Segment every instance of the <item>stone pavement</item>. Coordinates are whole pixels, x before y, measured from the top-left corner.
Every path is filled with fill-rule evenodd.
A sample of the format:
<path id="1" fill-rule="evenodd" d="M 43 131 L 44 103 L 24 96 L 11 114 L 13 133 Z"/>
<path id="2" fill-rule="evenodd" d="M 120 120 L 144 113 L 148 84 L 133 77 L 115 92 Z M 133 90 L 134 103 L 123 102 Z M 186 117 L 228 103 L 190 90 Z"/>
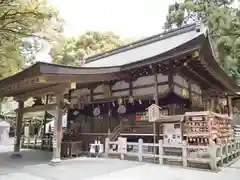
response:
<path id="1" fill-rule="evenodd" d="M 59 166 L 49 166 L 48 163 L 51 158 L 51 152 L 46 152 L 33 150 L 23 151 L 23 159 L 12 159 L 8 157 L 12 154 L 9 152 L 10 148 L 5 148 L 5 150 L 0 147 L 0 164 L 0 180 L 17 180 L 21 179 L 28 180 L 68 180 L 66 179 L 75 180 L 121 180 L 147 180 L 145 179 L 157 180 L 161 179 L 168 180 L 205 180 L 209 179 L 214 180 L 239 180 L 240 176 L 240 169 L 233 167 L 229 168 L 225 168 L 221 171 L 217 173 L 213 173 L 208 171 L 193 170 L 174 167 L 162 166 L 154 164 L 142 163 L 130 161 L 123 161 L 115 159 L 95 158 L 80 158 L 63 161 Z M 232 166 L 236 165 L 240 162 L 235 162 Z"/>

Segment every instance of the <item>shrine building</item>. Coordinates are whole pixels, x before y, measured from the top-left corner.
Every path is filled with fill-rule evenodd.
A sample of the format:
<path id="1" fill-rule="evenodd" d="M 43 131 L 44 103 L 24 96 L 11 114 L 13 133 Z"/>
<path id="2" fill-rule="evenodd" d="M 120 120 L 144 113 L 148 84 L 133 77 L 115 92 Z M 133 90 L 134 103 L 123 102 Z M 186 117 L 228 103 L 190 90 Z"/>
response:
<path id="1" fill-rule="evenodd" d="M 16 140 L 14 151 L 15 155 L 19 155 L 22 123 L 24 115 L 30 112 L 56 110 L 57 116 L 54 126 L 53 162 L 60 162 L 61 141 L 82 141 L 86 150 L 89 143 L 98 138 L 102 140 L 107 137 L 113 140 L 121 136 L 133 141 L 142 138 L 146 141 L 153 142 L 153 133 L 157 133 L 157 139 L 163 139 L 166 135 L 162 123 L 156 123 L 156 132 L 153 132 L 153 124 L 148 121 L 147 108 L 153 104 L 158 106 L 162 115 L 179 117 L 187 112 L 195 111 L 212 111 L 221 114 L 226 114 L 231 118 L 232 112 L 231 98 L 236 96 L 236 92 L 240 92 L 239 88 L 231 78 L 219 66 L 217 56 L 213 49 L 211 38 L 206 27 L 196 24 L 192 24 L 144 39 L 101 54 L 96 55 L 86 59 L 86 64 L 80 67 L 66 66 L 40 62 L 12 76 L 0 81 L 0 92 L 3 97 L 13 97 L 18 103 L 17 115 Z M 42 102 L 31 107 L 24 107 L 24 102 L 32 97 Z M 62 116 L 67 113 L 68 127 L 62 136 Z M 174 129 L 179 129 L 181 122 L 173 120 L 172 125 Z"/>

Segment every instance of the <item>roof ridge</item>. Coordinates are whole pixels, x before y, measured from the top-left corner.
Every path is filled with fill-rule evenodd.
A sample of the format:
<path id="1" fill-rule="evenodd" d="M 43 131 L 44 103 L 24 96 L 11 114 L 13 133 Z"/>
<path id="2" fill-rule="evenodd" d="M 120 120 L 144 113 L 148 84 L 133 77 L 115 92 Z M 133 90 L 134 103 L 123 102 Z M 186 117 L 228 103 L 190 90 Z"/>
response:
<path id="1" fill-rule="evenodd" d="M 117 48 L 101 53 L 86 58 L 86 63 L 84 64 L 88 64 L 89 63 L 100 59 L 106 57 L 119 53 L 132 49 L 148 44 L 161 40 L 174 36 L 180 34 L 185 33 L 194 29 L 200 24 L 194 23 L 189 25 L 188 25 L 180 27 L 180 28 L 173 29 L 169 31 L 160 33 L 143 39 L 141 39 L 135 42 L 121 46 L 122 47 Z"/>

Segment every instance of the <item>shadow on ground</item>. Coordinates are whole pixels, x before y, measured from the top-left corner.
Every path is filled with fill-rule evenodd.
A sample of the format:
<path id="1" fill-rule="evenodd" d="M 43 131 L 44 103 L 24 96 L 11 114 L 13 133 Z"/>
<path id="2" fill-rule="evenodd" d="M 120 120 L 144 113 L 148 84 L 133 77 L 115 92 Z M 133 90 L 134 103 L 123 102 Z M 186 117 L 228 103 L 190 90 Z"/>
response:
<path id="1" fill-rule="evenodd" d="M 21 150 L 21 154 L 23 156 L 20 158 L 11 158 L 12 152 L 10 151 L 2 151 L 2 153 L 0 149 L 0 169 L 4 168 L 5 169 L 19 168 L 23 168 L 27 166 L 32 166 L 41 164 L 45 164 L 49 162 L 50 161 L 52 156 L 52 152 L 41 151 L 35 150 Z"/>
<path id="2" fill-rule="evenodd" d="M 120 180 L 124 179 L 139 180 L 144 180 L 148 179 L 155 180 L 161 179 L 168 180 L 193 180 L 191 179 L 200 180 L 206 179 L 217 180 L 239 180 L 240 174 L 239 170 L 235 168 L 225 168 L 218 173 L 214 173 L 207 171 L 202 171 L 187 169 L 176 167 L 161 166 L 158 164 L 146 163 L 142 163 L 134 161 L 124 161 L 117 159 L 95 158 L 85 158 L 83 157 L 69 160 L 65 160 L 60 164 L 56 166 L 49 166 L 48 164 L 52 156 L 52 152 L 33 150 L 21 150 L 23 157 L 18 159 L 13 159 L 10 157 L 12 148 L 8 149 L 4 149 L 0 147 L 0 180 L 12 180 L 27 179 L 36 180 L 64 180 L 68 179 L 75 180 Z"/>

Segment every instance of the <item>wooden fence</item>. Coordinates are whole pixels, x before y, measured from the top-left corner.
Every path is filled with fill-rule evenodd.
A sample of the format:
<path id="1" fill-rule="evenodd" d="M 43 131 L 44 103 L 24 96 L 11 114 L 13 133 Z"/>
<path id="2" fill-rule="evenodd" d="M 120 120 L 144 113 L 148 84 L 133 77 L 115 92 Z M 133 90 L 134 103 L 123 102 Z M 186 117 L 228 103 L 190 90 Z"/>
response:
<path id="1" fill-rule="evenodd" d="M 31 137 L 22 137 L 21 142 L 21 147 L 23 148 L 34 149 L 47 150 L 51 151 L 53 149 L 52 144 L 52 137 L 48 137 L 44 138 L 35 136 Z M 82 142 L 80 141 L 71 141 L 67 142 L 63 141 L 61 144 L 61 156 L 67 158 L 71 157 L 75 157 L 79 156 L 83 154 Z"/>
<path id="2" fill-rule="evenodd" d="M 150 158 L 156 162 L 160 164 L 174 164 L 181 165 L 185 167 L 209 168 L 212 170 L 217 170 L 220 166 L 231 161 L 240 156 L 240 141 L 237 141 L 220 145 L 216 145 L 213 141 L 207 146 L 198 146 L 188 145 L 184 142 L 181 144 L 163 144 L 162 140 L 155 144 L 151 143 L 144 143 L 142 139 L 139 139 L 137 143 L 122 141 L 120 138 L 116 141 L 110 141 L 108 137 L 105 140 L 105 155 L 110 156 L 114 155 L 120 157 L 120 159 L 128 159 L 134 158 L 139 161 L 143 161 Z"/>
<path id="3" fill-rule="evenodd" d="M 52 138 L 50 137 L 46 137 L 44 138 L 36 136 L 30 136 L 28 137 L 22 137 L 21 140 L 21 146 L 22 148 L 26 148 L 41 149 L 52 150 Z"/>

